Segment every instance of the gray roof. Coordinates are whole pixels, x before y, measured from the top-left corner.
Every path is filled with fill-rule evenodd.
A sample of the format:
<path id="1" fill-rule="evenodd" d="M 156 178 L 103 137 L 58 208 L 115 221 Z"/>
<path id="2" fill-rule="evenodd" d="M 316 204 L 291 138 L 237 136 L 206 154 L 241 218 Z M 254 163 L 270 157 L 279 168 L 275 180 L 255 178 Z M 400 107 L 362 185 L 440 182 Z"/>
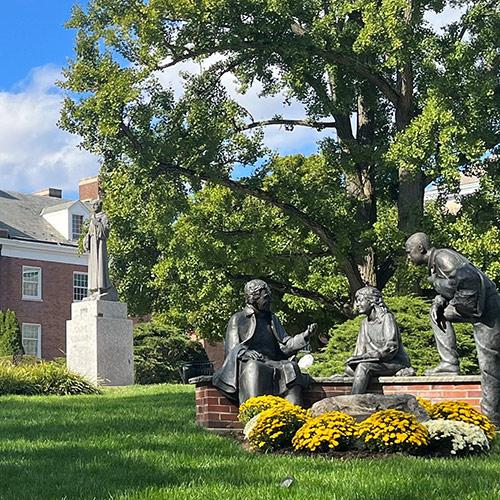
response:
<path id="1" fill-rule="evenodd" d="M 43 208 L 41 212 L 41 216 L 42 215 L 58 211 L 63 209 L 67 209 L 71 207 L 71 206 L 75 204 L 75 201 L 67 201 L 61 200 L 60 199 L 61 203 Z"/>
<path id="2" fill-rule="evenodd" d="M 76 202 L 47 196 L 41 196 L 0 190 L 0 229 L 8 229 L 10 238 L 34 240 L 53 243 L 59 243 L 76 246 L 75 242 L 67 240 L 52 227 L 42 216 L 42 211 L 46 213 L 69 207 Z"/>

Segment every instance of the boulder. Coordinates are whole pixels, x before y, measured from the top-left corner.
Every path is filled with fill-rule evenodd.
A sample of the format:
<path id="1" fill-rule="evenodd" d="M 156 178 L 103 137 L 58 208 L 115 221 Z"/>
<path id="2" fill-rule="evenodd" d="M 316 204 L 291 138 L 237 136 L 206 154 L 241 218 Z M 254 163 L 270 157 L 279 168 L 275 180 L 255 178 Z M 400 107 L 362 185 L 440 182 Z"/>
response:
<path id="1" fill-rule="evenodd" d="M 407 394 L 390 395 L 372 394 L 357 394 L 355 395 L 342 395 L 323 399 L 315 403 L 311 409 L 312 416 L 316 417 L 324 413 L 335 411 L 340 411 L 350 415 L 358 421 L 361 421 L 379 410 L 394 409 L 414 414 L 420 422 L 429 420 L 429 416 L 425 410 L 417 401 L 415 396 Z"/>

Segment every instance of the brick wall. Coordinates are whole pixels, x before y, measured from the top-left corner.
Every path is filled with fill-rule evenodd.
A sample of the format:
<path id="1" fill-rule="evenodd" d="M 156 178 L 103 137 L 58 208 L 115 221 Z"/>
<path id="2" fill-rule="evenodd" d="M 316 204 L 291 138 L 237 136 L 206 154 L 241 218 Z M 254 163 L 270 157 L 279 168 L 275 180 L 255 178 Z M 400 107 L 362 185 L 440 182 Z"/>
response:
<path id="1" fill-rule="evenodd" d="M 99 198 L 99 184 L 98 177 L 93 177 L 87 178 L 80 180 L 79 185 L 79 200 L 93 200 Z"/>
<path id="2" fill-rule="evenodd" d="M 71 305 L 73 298 L 73 271 L 87 272 L 87 267 L 83 266 L 9 257 L 0 257 L 0 310 L 9 309 L 15 311 L 19 323 L 33 323 L 41 325 L 41 354 L 43 358 L 48 359 L 64 355 L 66 346 L 66 320 L 70 319 Z M 42 268 L 42 301 L 22 300 L 22 265 Z"/>
<path id="3" fill-rule="evenodd" d="M 478 410 L 480 409 L 481 389 L 479 376 L 433 376 L 431 377 L 381 377 L 373 382 L 369 388 L 369 392 L 383 394 L 410 394 L 426 398 L 434 402 L 453 399 L 467 401 Z M 199 377 L 195 380 L 196 418 L 196 423 L 201 426 L 210 430 L 237 430 L 243 427 L 237 420 L 238 407 L 219 392 L 211 383 L 211 377 Z M 315 379 L 315 383 L 304 394 L 304 403 L 307 408 L 316 402 L 327 397 L 350 394 L 351 392 L 352 379 Z"/>

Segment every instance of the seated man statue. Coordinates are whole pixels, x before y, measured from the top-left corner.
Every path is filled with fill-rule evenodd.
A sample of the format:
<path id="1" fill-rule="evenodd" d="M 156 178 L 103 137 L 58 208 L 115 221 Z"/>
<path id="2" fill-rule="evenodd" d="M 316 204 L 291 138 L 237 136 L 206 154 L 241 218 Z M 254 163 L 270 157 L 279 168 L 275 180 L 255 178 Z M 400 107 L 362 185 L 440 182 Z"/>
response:
<path id="1" fill-rule="evenodd" d="M 431 323 L 441 363 L 436 367 L 426 371 L 426 375 L 445 374 L 459 374 L 459 360 L 456 344 L 456 335 L 452 324 L 459 321 L 473 324 L 474 336 L 481 375 L 482 396 L 481 409 L 498 426 L 500 422 L 500 296 L 497 292 L 496 285 L 482 272 L 473 265 L 461 254 L 451 249 L 436 249 L 431 246 L 428 236 L 424 233 L 415 233 L 406 241 L 406 251 L 411 261 L 417 265 L 427 265 L 430 274 L 429 279 L 437 293 L 430 311 Z"/>
<path id="2" fill-rule="evenodd" d="M 368 316 L 362 321 L 355 350 L 353 356 L 347 360 L 345 374 L 354 377 L 352 394 L 361 394 L 366 393 L 371 377 L 375 375 L 387 376 L 394 375 L 399 371 L 406 368 L 410 368 L 410 360 L 403 347 L 398 326 L 393 314 L 387 307 L 383 301 L 381 293 L 377 288 L 366 286 L 356 292 L 354 306 L 359 313 Z"/>
<path id="3" fill-rule="evenodd" d="M 307 345 L 310 337 L 317 328 L 316 324 L 309 325 L 305 332 L 289 337 L 278 319 L 270 310 L 271 302 L 271 293 L 267 284 L 262 280 L 254 279 L 247 283 L 244 290 L 245 294 L 246 306 L 243 310 L 233 315 L 228 323 L 225 341 L 225 358 L 222 367 L 214 373 L 213 384 L 229 398 L 243 404 L 248 398 L 265 395 L 275 395 L 284 397 L 294 404 L 302 404 L 302 389 L 309 384 L 309 377 L 301 373 L 297 362 L 290 358 Z"/>

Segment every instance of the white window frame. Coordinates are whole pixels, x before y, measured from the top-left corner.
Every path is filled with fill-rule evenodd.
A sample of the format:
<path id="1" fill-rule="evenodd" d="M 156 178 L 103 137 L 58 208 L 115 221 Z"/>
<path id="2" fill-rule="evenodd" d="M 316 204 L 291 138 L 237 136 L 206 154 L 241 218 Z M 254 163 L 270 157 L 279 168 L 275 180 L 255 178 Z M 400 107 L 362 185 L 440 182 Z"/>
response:
<path id="1" fill-rule="evenodd" d="M 22 300 L 42 301 L 42 268 L 33 266 L 22 266 L 22 280 L 21 284 L 22 290 L 21 289 L 22 295 Z M 24 273 L 27 272 L 32 272 L 34 271 L 38 272 L 39 279 L 38 280 L 38 287 L 37 292 L 38 292 L 36 296 L 32 295 L 25 295 L 24 290 L 24 286 L 25 282 Z"/>
<path id="2" fill-rule="evenodd" d="M 71 213 L 71 237 L 72 241 L 77 241 L 81 235 L 81 231 L 83 227 L 85 220 L 84 216 L 81 214 L 75 214 Z M 76 238 L 75 237 L 75 229 L 74 218 L 77 217 L 81 217 L 80 232 Z"/>
<path id="3" fill-rule="evenodd" d="M 35 339 L 31 338 L 27 340 L 36 340 L 37 342 L 37 351 L 35 355 L 36 357 L 41 358 L 41 343 L 42 331 L 41 326 L 40 324 L 30 323 L 22 323 L 21 332 L 22 330 L 22 334 L 23 350 L 24 348 L 24 344 L 25 326 L 32 326 L 37 327 L 37 338 Z"/>
<path id="4" fill-rule="evenodd" d="M 78 275 L 83 275 L 87 276 L 87 286 L 86 291 L 87 289 L 87 295 L 85 296 L 88 296 L 88 272 L 74 271 L 73 274 L 73 284 L 72 291 L 73 289 L 72 301 L 75 302 L 79 302 L 84 299 L 78 299 L 80 300 L 75 299 L 75 288 L 83 288 L 81 287 L 75 287 L 75 275 L 80 274 Z"/>

